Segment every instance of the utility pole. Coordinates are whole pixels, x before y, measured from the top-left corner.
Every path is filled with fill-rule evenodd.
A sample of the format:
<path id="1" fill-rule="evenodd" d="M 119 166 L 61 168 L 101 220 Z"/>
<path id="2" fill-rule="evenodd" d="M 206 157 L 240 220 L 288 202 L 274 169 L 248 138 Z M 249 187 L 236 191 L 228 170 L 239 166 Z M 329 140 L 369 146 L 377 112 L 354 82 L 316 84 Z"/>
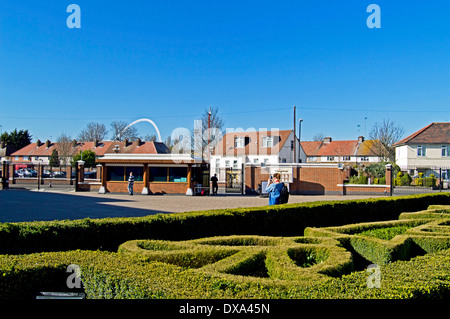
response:
<path id="1" fill-rule="evenodd" d="M 211 112 L 211 108 L 210 106 L 208 113 L 208 142 L 207 146 L 208 156 L 208 162 L 210 162 L 210 141 L 211 137 L 210 130 L 210 122 Z"/>

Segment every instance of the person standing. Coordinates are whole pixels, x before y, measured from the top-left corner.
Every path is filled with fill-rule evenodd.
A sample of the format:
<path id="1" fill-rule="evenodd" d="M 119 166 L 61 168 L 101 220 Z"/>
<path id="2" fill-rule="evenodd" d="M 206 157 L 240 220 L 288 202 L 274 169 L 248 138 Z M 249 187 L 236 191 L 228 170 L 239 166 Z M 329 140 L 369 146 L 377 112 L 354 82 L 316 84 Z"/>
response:
<path id="1" fill-rule="evenodd" d="M 128 187 L 129 195 L 133 195 L 134 178 L 133 174 L 131 171 L 128 179 Z"/>
<path id="2" fill-rule="evenodd" d="M 213 177 L 211 177 L 212 187 L 212 193 L 216 195 L 217 195 L 218 187 L 218 179 L 215 173 Z"/>
<path id="3" fill-rule="evenodd" d="M 281 191 L 284 185 L 284 183 L 280 182 L 280 175 L 279 173 L 275 173 L 269 180 L 265 191 L 269 193 L 269 205 L 275 205 L 280 204 L 280 199 Z"/>

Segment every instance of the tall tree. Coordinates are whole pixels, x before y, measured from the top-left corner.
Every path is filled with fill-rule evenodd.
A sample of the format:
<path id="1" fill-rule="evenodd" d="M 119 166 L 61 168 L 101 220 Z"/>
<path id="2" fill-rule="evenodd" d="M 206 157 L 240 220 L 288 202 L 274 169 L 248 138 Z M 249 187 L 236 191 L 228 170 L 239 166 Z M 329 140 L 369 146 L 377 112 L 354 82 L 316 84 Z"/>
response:
<path id="1" fill-rule="evenodd" d="M 57 149 L 61 164 L 64 165 L 70 164 L 69 163 L 74 150 L 72 138 L 69 136 L 63 133 L 57 139 Z"/>
<path id="2" fill-rule="evenodd" d="M 54 167 L 58 167 L 60 166 L 60 162 L 58 152 L 56 149 L 53 149 L 52 153 L 49 160 L 49 164 L 50 168 Z"/>
<path id="3" fill-rule="evenodd" d="M 17 129 L 14 130 L 9 133 L 5 132 L 0 136 L 0 140 L 4 142 L 8 145 L 18 150 L 22 148 L 31 143 L 31 139 L 32 137 L 28 130 L 23 130 L 17 131 Z"/>
<path id="4" fill-rule="evenodd" d="M 138 137 L 138 131 L 136 127 L 132 126 L 123 131 L 127 126 L 130 123 L 128 123 L 124 121 L 113 121 L 111 124 L 112 131 L 112 135 L 111 139 L 113 140 L 124 141 L 122 140 L 127 139 L 130 141 L 136 140 Z"/>
<path id="5" fill-rule="evenodd" d="M 208 139 L 210 142 L 210 152 L 214 149 L 223 136 L 224 122 L 223 118 L 219 113 L 219 108 L 214 107 L 207 109 L 205 109 L 200 119 L 202 123 L 194 128 L 194 132 L 192 135 L 193 141 L 194 151 L 201 149 L 202 157 L 208 159 Z M 201 137 L 196 139 L 196 136 Z"/>
<path id="6" fill-rule="evenodd" d="M 88 123 L 85 129 L 80 132 L 78 136 L 78 140 L 83 141 L 91 142 L 96 140 L 101 141 L 105 139 L 107 135 L 107 130 L 104 124 L 93 122 L 89 122 L 91 123 Z"/>
<path id="7" fill-rule="evenodd" d="M 379 156 L 389 160 L 390 161 L 395 161 L 395 150 L 392 146 L 401 139 L 405 132 L 404 128 L 398 125 L 394 122 L 388 119 L 383 119 L 382 123 L 375 123 L 373 127 L 369 133 L 369 139 L 375 140 L 379 140 L 383 147 L 379 147 L 373 151 Z"/>

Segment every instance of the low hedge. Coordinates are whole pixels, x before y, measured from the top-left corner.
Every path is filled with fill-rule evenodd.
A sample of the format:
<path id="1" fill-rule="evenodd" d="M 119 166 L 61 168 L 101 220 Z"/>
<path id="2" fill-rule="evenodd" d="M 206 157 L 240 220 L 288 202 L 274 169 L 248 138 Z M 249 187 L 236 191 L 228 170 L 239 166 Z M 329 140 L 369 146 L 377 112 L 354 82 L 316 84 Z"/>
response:
<path id="1" fill-rule="evenodd" d="M 92 219 L 11 223 L 0 223 L 0 254 L 19 254 L 49 251 L 61 251 L 79 249 L 116 251 L 119 245 L 126 241 L 141 238 L 168 240 L 186 240 L 205 237 L 225 235 L 244 234 L 276 236 L 301 236 L 305 227 L 322 227 L 363 222 L 397 219 L 401 212 L 425 209 L 430 205 L 450 204 L 450 194 L 445 193 L 425 194 L 397 197 L 388 197 L 359 200 L 330 201 L 258 207 L 169 214 L 158 214 L 145 217 Z"/>
<path id="2" fill-rule="evenodd" d="M 88 299 L 108 298 L 128 299 L 167 298 L 304 298 L 309 299 L 340 298 L 385 298 L 450 298 L 450 249 L 413 258 L 409 261 L 398 261 L 381 267 L 381 288 L 368 288 L 367 283 L 369 274 L 365 271 L 358 271 L 350 274 L 305 286 L 293 281 L 263 281 L 259 278 L 252 280 L 244 280 L 238 276 L 218 276 L 159 262 L 143 262 L 132 256 L 108 252 L 92 251 L 47 252 L 26 255 L 0 256 L 0 299 L 16 299 L 33 298 L 41 291 L 50 291 L 65 284 L 68 275 L 65 271 L 68 265 L 74 263 L 80 266 L 82 283 Z"/>
<path id="3" fill-rule="evenodd" d="M 119 248 L 119 253 L 131 255 L 138 258 L 142 261 L 158 261 L 176 265 L 185 268 L 193 268 L 200 272 L 229 279 L 240 276 L 242 281 L 255 281 L 258 277 L 264 285 L 274 280 L 295 280 L 304 285 L 313 282 L 326 280 L 331 276 L 339 276 L 349 273 L 353 270 L 353 266 L 351 253 L 347 251 L 335 240 L 331 238 L 324 238 L 318 239 L 312 238 L 252 236 L 225 236 L 178 242 L 166 242 L 151 240 L 135 240 L 124 243 Z"/>
<path id="4" fill-rule="evenodd" d="M 417 213 L 410 213 L 411 215 L 406 218 L 404 214 L 402 219 L 393 221 L 354 224 L 342 226 L 319 228 L 306 228 L 305 235 L 319 237 L 323 236 L 336 238 L 348 249 L 361 256 L 368 261 L 381 265 L 390 263 L 397 260 L 406 260 L 418 255 L 433 252 L 450 248 L 450 215 L 447 214 L 435 213 L 436 207 L 430 206 L 430 210 Z M 444 207 L 440 206 L 440 210 L 450 209 L 450 206 Z"/>

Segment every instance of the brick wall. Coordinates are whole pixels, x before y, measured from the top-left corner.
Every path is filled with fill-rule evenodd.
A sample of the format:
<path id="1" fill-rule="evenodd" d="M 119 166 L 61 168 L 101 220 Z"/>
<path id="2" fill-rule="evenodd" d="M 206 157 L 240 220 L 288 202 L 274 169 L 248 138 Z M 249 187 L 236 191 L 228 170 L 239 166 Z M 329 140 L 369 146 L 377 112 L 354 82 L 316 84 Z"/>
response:
<path id="1" fill-rule="evenodd" d="M 336 194 L 343 194 L 343 187 L 337 185 L 343 183 L 344 173 L 342 170 L 336 167 L 319 167 L 297 166 L 293 168 L 293 182 L 289 186 L 291 194 L 313 195 Z M 269 175 L 266 170 L 256 166 L 247 166 L 245 169 L 245 182 L 246 192 L 249 193 L 258 189 L 258 184 L 269 179 Z"/>
<path id="2" fill-rule="evenodd" d="M 188 183 L 157 183 L 151 182 L 153 183 L 149 183 L 149 193 L 152 194 L 185 194 L 188 187 Z M 118 192 L 125 193 L 129 192 L 127 188 L 128 184 L 127 182 L 116 182 L 106 181 L 106 191 L 115 193 Z M 144 187 L 144 182 L 134 182 L 134 186 L 133 189 L 134 193 L 141 193 Z"/>
<path id="3" fill-rule="evenodd" d="M 391 167 L 386 167 L 386 185 L 346 185 L 342 182 L 348 177 L 348 171 L 340 169 L 336 166 L 317 166 L 300 165 L 292 167 L 293 182 L 289 184 L 290 193 L 294 195 L 323 195 L 327 194 L 332 195 L 392 195 L 392 190 L 390 173 Z M 269 175 L 266 170 L 256 166 L 247 166 L 245 169 L 245 181 L 246 193 L 251 193 L 257 190 L 262 181 L 268 181 Z"/>

